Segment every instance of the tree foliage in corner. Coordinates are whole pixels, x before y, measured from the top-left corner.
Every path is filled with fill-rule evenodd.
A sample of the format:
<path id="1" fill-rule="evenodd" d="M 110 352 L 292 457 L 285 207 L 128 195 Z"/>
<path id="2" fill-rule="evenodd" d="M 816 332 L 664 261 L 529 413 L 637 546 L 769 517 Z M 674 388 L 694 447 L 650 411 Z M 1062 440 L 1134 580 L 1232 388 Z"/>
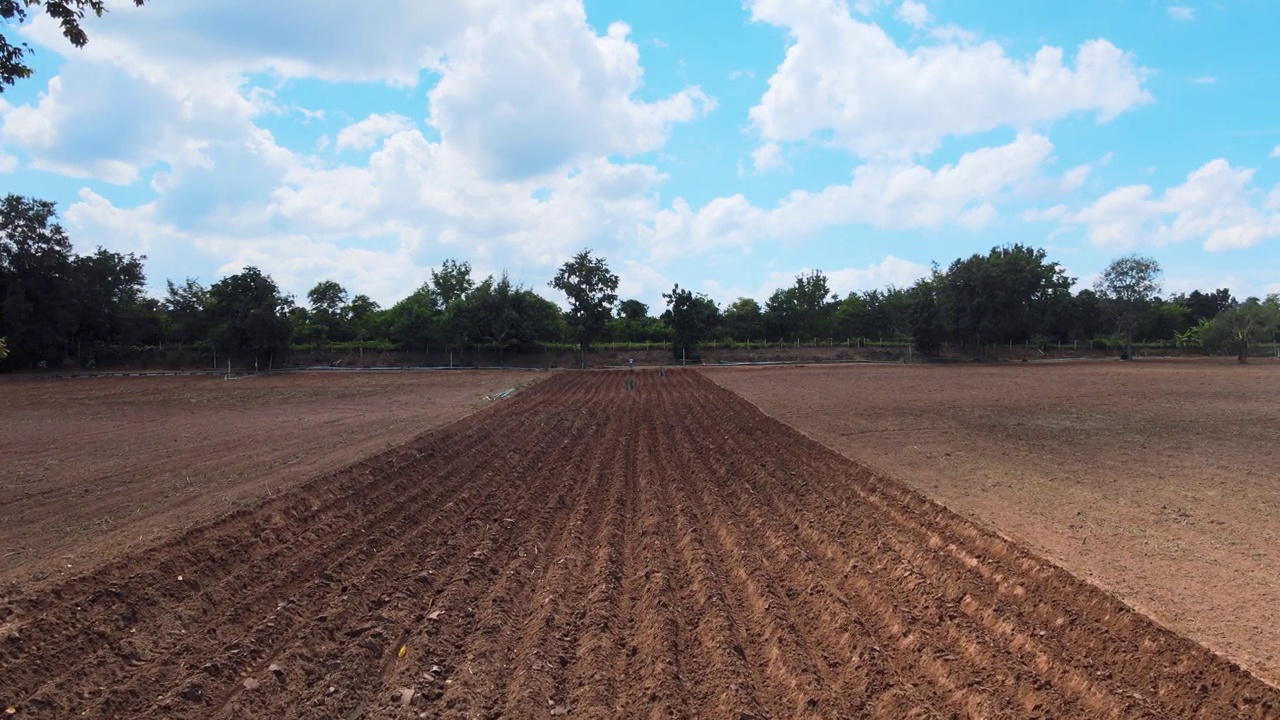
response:
<path id="1" fill-rule="evenodd" d="M 27 21 L 29 15 L 41 10 L 60 23 L 64 37 L 76 48 L 83 48 L 89 40 L 81 24 L 87 13 L 99 17 L 107 10 L 105 0 L 0 0 L 0 17 L 6 26 L 19 25 Z M 26 60 L 26 56 L 34 51 L 25 43 L 11 44 L 4 33 L 0 33 L 0 93 L 4 92 L 5 86 L 12 86 L 19 79 L 27 79 L 33 74 Z M 145 0 L 132 0 L 138 8 L 144 5 Z"/>
<path id="2" fill-rule="evenodd" d="M 1133 336 L 1137 326 L 1151 307 L 1154 298 L 1161 288 L 1162 268 L 1155 259 L 1137 255 L 1130 255 L 1115 260 L 1109 264 L 1095 285 L 1095 290 L 1126 340 L 1126 358 L 1133 359 Z"/>
<path id="3" fill-rule="evenodd" d="M 618 300 L 617 292 L 619 277 L 611 272 L 604 258 L 593 257 L 589 249 L 584 249 L 561 267 L 550 286 L 564 293 L 569 300 L 571 329 L 584 352 L 588 351 L 594 341 L 602 335 L 613 314 L 613 309 Z"/>

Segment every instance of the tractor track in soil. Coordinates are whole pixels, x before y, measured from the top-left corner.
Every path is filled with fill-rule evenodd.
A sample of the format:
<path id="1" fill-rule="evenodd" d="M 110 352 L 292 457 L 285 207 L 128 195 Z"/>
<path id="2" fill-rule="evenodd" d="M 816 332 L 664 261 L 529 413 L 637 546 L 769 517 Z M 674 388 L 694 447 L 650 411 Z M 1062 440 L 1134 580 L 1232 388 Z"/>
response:
<path id="1" fill-rule="evenodd" d="M 82 576 L 0 602 L 0 702 L 22 718 L 268 718 L 567 717 L 1279 718 L 1280 692 L 1049 563 L 784 426 L 696 372 L 640 373 L 631 392 L 618 372 L 561 374 L 472 416 Z"/>

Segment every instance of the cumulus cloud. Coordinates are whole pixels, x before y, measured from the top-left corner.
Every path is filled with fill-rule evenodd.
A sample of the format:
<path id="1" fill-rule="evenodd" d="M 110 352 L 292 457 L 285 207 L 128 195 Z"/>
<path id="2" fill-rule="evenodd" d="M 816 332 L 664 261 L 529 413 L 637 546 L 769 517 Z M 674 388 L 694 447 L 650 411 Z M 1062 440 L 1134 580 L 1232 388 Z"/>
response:
<path id="1" fill-rule="evenodd" d="M 1276 158 L 1280 158 L 1280 145 L 1279 145 L 1271 151 L 1270 157 L 1274 159 Z"/>
<path id="2" fill-rule="evenodd" d="M 591 156 L 618 155 L 630 156 L 662 148 L 673 125 L 705 115 L 715 103 L 695 86 L 650 103 L 633 98 L 643 75 L 637 46 L 629 40 L 630 27 L 614 22 L 601 37 L 587 25 L 584 7 L 578 2 L 543 2 L 525 12 L 500 15 L 460 37 L 443 63 L 441 81 L 430 91 L 431 121 L 445 139 L 473 158 L 487 174 L 503 179 L 524 178 Z"/>
<path id="3" fill-rule="evenodd" d="M 1096 161 L 1081 164 L 1071 168 L 1064 174 L 1060 182 L 1061 189 L 1065 191 L 1075 190 L 1084 185 L 1097 167 L 1108 165 L 1112 159 L 1113 154 L 1109 152 Z"/>
<path id="4" fill-rule="evenodd" d="M 382 140 L 396 133 L 413 129 L 414 124 L 408 117 L 394 113 L 380 114 L 374 113 L 364 120 L 348 126 L 339 132 L 334 146 L 338 151 L 349 150 L 365 150 L 373 148 Z"/>
<path id="5" fill-rule="evenodd" d="M 1260 209 L 1255 202 L 1256 193 L 1251 187 L 1254 171 L 1250 169 L 1235 169 L 1226 160 L 1217 159 L 1190 173 L 1184 183 L 1167 189 L 1160 198 L 1149 185 L 1135 185 L 1117 189 L 1100 198 L 1091 205 L 1065 217 L 1064 223 L 1084 226 L 1090 241 L 1097 245 L 1125 250 L 1140 245 L 1163 245 L 1190 240 L 1201 240 L 1206 251 L 1218 251 L 1252 247 L 1265 240 L 1280 237 L 1280 211 L 1268 201 Z M 1272 191 L 1271 198 L 1277 198 L 1278 189 Z"/>
<path id="6" fill-rule="evenodd" d="M 920 2 L 916 2 L 913 0 L 905 0 L 899 8 L 897 12 L 897 17 L 904 22 L 918 29 L 922 29 L 932 21 L 932 17 L 926 5 Z"/>
<path id="7" fill-rule="evenodd" d="M 1092 112 L 1103 122 L 1153 98 L 1143 86 L 1148 72 L 1135 64 L 1133 58 L 1106 40 L 1090 40 L 1077 49 L 1072 67 L 1065 63 L 1062 49 L 1046 46 L 1026 60 L 1011 58 L 995 41 L 976 44 L 944 39 L 937 44 L 908 49 L 900 46 L 876 24 L 856 20 L 842 4 L 823 0 L 749 0 L 751 19 L 787 29 L 793 40 L 759 104 L 750 110 L 751 122 L 765 141 L 779 142 L 821 138 L 863 156 L 928 154 L 946 137 L 977 133 L 1004 126 L 1027 130 L 1078 112 Z M 906 16 L 917 19 L 923 17 L 918 9 L 909 9 Z"/>
<path id="8" fill-rule="evenodd" d="M 678 197 L 669 208 L 658 212 L 652 224 L 641 228 L 641 237 L 652 250 L 655 257 L 664 260 L 719 248 L 746 248 L 760 239 L 808 237 L 830 226 L 863 223 L 886 229 L 936 228 L 951 222 L 973 229 L 991 224 L 999 216 L 988 200 L 1039 176 L 1054 147 L 1046 137 L 1025 132 L 1006 146 L 983 148 L 964 155 L 955 163 L 935 170 L 911 163 L 870 163 L 857 167 L 850 183 L 831 186 L 817 192 L 793 191 L 770 211 L 751 204 L 742 194 L 714 199 L 698 211 Z"/>
<path id="9" fill-rule="evenodd" d="M 782 147 L 776 143 L 765 143 L 752 152 L 753 165 L 756 173 L 761 174 L 776 170 L 783 169 L 788 166 L 782 156 Z"/>
<path id="10" fill-rule="evenodd" d="M 149 254 L 149 270 L 160 277 L 185 275 L 183 254 L 228 268 L 255 262 L 297 292 L 327 274 L 385 302 L 392 287 L 412 287 L 425 266 L 449 256 L 466 256 L 478 267 L 552 268 L 579 247 L 618 248 L 655 214 L 662 175 L 654 166 L 617 159 L 662 149 L 673 126 L 710 112 L 715 103 L 694 86 L 646 100 L 636 98 L 644 80 L 638 50 L 623 23 L 599 33 L 588 24 L 579 0 L 477 0 L 437 5 L 406 1 L 351 16 L 347 5 L 332 0 L 230 1 L 177 10 L 165 6 L 136 13 L 123 5 L 96 26 L 91 45 L 70 55 L 41 97 L 28 105 L 0 108 L 0 144 L 25 151 L 34 167 L 152 190 L 153 201 L 121 208 L 92 193 L 66 209 L 82 242 Z M 413 86 L 424 71 L 438 79 L 426 95 L 426 127 L 396 113 L 374 114 L 316 142 L 319 149 L 373 150 L 366 163 L 334 165 L 281 145 L 260 123 L 263 116 L 302 113 L 301 120 L 320 119 L 324 109 L 304 111 L 281 101 L 276 91 L 289 77 Z M 65 52 L 58 30 L 42 16 L 22 29 L 30 42 Z M 295 21 L 309 17 L 305 32 Z"/>

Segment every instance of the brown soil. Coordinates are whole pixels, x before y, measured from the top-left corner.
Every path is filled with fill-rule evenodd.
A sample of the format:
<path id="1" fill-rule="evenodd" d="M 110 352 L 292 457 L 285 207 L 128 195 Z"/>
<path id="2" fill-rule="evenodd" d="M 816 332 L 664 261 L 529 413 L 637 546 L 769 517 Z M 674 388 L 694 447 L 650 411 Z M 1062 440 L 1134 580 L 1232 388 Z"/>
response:
<path id="1" fill-rule="evenodd" d="M 696 372 L 645 372 L 629 392 L 622 373 L 563 373 L 494 406 L 388 451 L 52 588 L 12 593 L 0 608 L 0 699 L 23 717 L 143 718 L 688 717 L 1280 718 L 1280 692 L 1043 560 L 780 424 Z"/>
<path id="2" fill-rule="evenodd" d="M 1277 468 L 1280 427 L 1280 364 L 1262 360 L 1243 367 L 1231 361 L 1161 361 L 951 367 L 891 366 L 723 369 L 710 372 L 711 377 L 814 439 L 915 488 L 961 514 L 1000 531 L 1123 599 L 1126 603 L 1247 666 L 1273 683 L 1280 683 L 1280 473 Z"/>
<path id="3" fill-rule="evenodd" d="M 140 547 L 290 487 L 317 474 L 384 450 L 474 410 L 486 395 L 537 379 L 539 374 L 513 372 L 393 373 L 389 375 L 310 373 L 267 375 L 225 381 L 220 376 L 48 379 L 9 378 L 0 383 L 0 581 L 51 579 L 83 572 L 131 547 Z"/>

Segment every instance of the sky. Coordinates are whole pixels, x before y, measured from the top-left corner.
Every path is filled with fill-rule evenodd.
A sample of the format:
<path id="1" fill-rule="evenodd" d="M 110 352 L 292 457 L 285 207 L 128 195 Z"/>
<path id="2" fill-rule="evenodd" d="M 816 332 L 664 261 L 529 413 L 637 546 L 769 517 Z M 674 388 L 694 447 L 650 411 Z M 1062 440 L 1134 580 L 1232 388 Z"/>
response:
<path id="1" fill-rule="evenodd" d="M 479 277 L 500 273 L 557 301 L 548 283 L 560 264 L 585 247 L 606 258 L 621 279 L 620 294 L 660 309 L 673 284 L 705 293 L 723 305 L 741 296 L 763 300 L 803 271 L 821 269 L 839 294 L 913 282 L 939 264 L 1015 242 L 1043 248 L 1086 288 L 1114 258 L 1135 252 L 1156 258 L 1165 269 L 1165 294 L 1228 287 L 1239 297 L 1280 292 L 1280 43 L 1280 2 L 1084 0 L 1069 3 L 885 0 L 462 0 L 452 2 L 300 0 L 154 0 L 139 10 L 128 0 L 108 0 L 109 14 L 86 22 L 90 44 L 73 50 L 45 16 L 6 32 L 33 45 L 35 76 L 0 94 L 0 190 L 56 201 L 77 253 L 103 248 L 146 255 L 149 287 L 160 295 L 166 279 L 211 282 L 252 264 L 300 299 L 319 280 L 332 279 L 387 306 L 409 294 L 447 257 L 470 261 Z"/>

